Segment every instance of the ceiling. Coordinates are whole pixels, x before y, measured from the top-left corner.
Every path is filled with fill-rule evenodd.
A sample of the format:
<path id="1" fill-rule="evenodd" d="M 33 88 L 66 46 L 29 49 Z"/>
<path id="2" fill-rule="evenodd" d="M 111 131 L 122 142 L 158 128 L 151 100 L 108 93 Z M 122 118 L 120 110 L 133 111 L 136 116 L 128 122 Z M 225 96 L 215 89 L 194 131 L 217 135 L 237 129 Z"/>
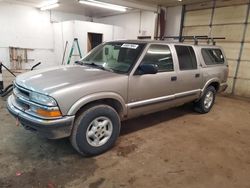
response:
<path id="1" fill-rule="evenodd" d="M 182 2 L 181 2 L 177 0 L 102 0 L 103 2 L 107 2 L 119 5 L 126 6 L 131 8 L 130 11 L 134 9 L 139 9 L 143 10 L 154 11 L 157 9 L 157 5 L 166 6 L 176 6 L 184 4 L 188 4 L 200 2 L 205 2 L 210 0 L 182 0 Z M 112 15 L 119 14 L 120 12 L 115 11 L 96 7 L 85 5 L 78 3 L 78 0 L 59 0 L 61 6 L 53 10 L 83 15 L 91 17 L 100 17 Z M 0 1 L 5 2 L 19 4 L 25 5 L 33 7 L 38 8 L 44 0 L 2 0 Z"/>
<path id="2" fill-rule="evenodd" d="M 84 5 L 77 2 L 77 0 L 59 0 L 60 4 L 61 5 L 57 8 L 52 10 L 54 10 L 68 13 L 72 13 L 86 16 L 93 17 L 97 17 L 101 15 L 105 15 L 114 14 L 114 11 L 91 6 Z M 43 1 L 41 0 L 1 0 L 5 2 L 18 4 L 30 6 L 35 8 L 39 8 L 41 5 Z"/>
<path id="3" fill-rule="evenodd" d="M 186 4 L 185 5 L 189 4 L 198 3 L 212 1 L 214 0 L 182 0 L 181 2 L 177 0 L 137 0 L 138 2 L 149 3 L 156 4 L 162 6 L 167 6 L 165 7 L 174 6 L 182 5 Z"/>

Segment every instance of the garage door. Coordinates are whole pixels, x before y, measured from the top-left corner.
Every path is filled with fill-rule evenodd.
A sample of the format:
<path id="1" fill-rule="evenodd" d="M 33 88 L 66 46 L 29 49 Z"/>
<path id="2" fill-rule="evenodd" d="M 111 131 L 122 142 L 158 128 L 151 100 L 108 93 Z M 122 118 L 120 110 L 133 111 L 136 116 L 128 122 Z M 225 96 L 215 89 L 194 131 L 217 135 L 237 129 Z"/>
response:
<path id="1" fill-rule="evenodd" d="M 217 37 L 221 36 L 226 38 L 226 40 L 220 41 L 217 42 L 217 45 L 222 46 L 226 54 L 228 61 L 230 70 L 228 84 L 229 82 L 229 87 L 226 92 L 241 96 L 250 97 L 250 23 L 249 7 L 250 5 L 249 0 L 218 0 L 212 1 L 206 3 L 194 4 L 186 6 L 185 9 L 183 30 L 183 35 L 205 35 Z"/>

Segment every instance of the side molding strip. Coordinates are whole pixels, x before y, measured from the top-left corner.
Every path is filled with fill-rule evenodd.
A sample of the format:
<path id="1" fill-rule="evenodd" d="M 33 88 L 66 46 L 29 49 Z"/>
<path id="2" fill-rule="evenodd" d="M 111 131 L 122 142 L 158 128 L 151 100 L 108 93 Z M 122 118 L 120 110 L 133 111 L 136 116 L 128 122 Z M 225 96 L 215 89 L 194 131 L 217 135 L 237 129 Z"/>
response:
<path id="1" fill-rule="evenodd" d="M 185 92 L 179 93 L 172 95 L 165 96 L 161 97 L 153 98 L 145 100 L 129 103 L 127 104 L 128 108 L 133 109 L 142 107 L 154 104 L 170 101 L 185 97 L 192 96 L 197 94 L 201 92 L 201 89 L 197 89 L 199 90 L 193 90 Z"/>

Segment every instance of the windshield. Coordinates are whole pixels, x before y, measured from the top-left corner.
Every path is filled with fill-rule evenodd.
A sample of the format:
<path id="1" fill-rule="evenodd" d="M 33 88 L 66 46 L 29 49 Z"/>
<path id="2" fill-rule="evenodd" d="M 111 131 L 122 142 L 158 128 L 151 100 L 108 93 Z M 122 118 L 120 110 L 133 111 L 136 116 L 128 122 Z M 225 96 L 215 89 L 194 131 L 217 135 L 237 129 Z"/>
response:
<path id="1" fill-rule="evenodd" d="M 146 44 L 141 44 L 121 42 L 111 42 L 109 43 L 105 43 L 95 48 L 91 53 L 81 60 L 84 66 L 85 65 L 93 66 L 101 68 L 105 70 L 107 70 L 119 73 L 128 73 L 135 63 L 139 57 L 145 45 Z"/>

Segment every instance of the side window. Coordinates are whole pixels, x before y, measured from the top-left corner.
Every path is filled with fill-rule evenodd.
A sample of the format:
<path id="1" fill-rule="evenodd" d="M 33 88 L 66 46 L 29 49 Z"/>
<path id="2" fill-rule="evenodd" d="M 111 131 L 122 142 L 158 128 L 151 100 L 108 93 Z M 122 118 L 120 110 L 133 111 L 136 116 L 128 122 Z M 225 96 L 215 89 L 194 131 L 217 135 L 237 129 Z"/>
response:
<path id="1" fill-rule="evenodd" d="M 220 64 L 224 64 L 224 57 L 221 50 L 219 49 L 214 49 L 206 48 L 208 49 L 203 49 L 201 50 L 202 54 L 204 60 L 206 65 L 213 65 Z"/>
<path id="2" fill-rule="evenodd" d="M 197 69 L 197 62 L 193 48 L 190 46 L 186 46 L 176 45 L 175 47 L 177 54 L 179 62 L 179 66 L 180 70 L 190 70 Z"/>
<path id="3" fill-rule="evenodd" d="M 157 66 L 159 72 L 167 72 L 172 71 L 174 70 L 173 61 L 170 49 L 169 48 L 167 45 L 165 45 L 151 44 L 147 52 L 142 61 L 142 64 L 153 64 Z"/>

